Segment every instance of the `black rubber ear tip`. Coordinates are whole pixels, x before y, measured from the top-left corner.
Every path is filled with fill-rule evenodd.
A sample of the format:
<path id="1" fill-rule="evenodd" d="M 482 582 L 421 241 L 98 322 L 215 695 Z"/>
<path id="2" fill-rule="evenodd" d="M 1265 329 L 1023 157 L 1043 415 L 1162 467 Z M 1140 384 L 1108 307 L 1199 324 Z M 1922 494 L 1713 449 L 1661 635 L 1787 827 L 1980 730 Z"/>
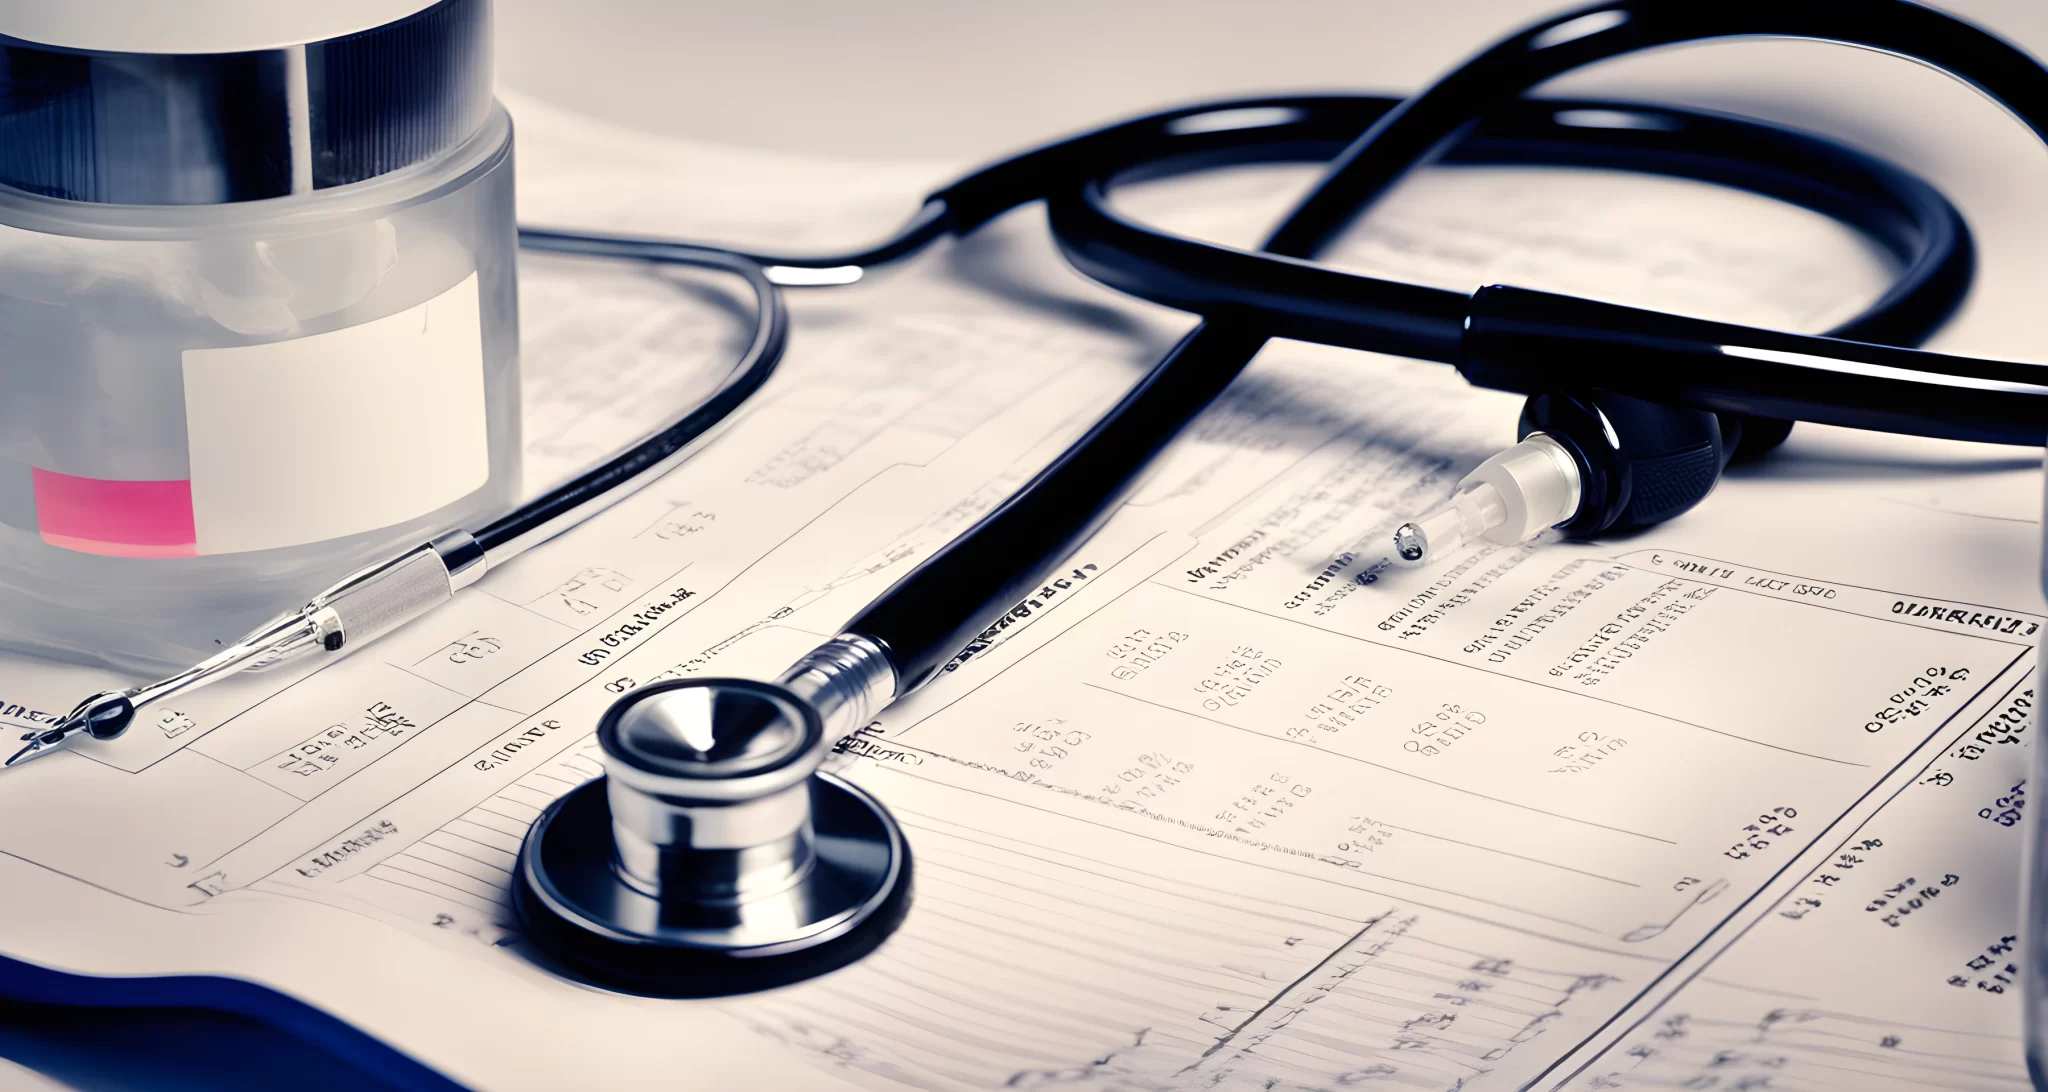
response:
<path id="1" fill-rule="evenodd" d="M 1569 535 L 1580 536 L 1631 531 L 1661 523 L 1690 509 L 1712 492 L 1725 462 L 1719 417 L 1708 411 L 1670 406 L 1603 390 L 1573 392 L 1548 392 L 1531 397 L 1524 405 L 1517 435 L 1541 431 L 1571 452 L 1582 476 L 1581 505 L 1573 518 L 1558 526 Z"/>
<path id="2" fill-rule="evenodd" d="M 863 918 L 835 936 L 791 945 L 717 950 L 674 944 L 621 924 L 634 918 L 618 912 L 633 893 L 611 872 L 612 829 L 603 777 L 575 789 L 548 807 L 530 828 L 514 872 L 512 900 L 526 938 L 549 968 L 586 983 L 621 992 L 667 998 L 732 996 L 786 985 L 845 967 L 875 950 L 903 921 L 910 905 L 912 863 L 907 842 L 886 810 L 865 792 L 829 774 L 812 778 L 812 801 L 818 863 L 793 897 L 817 902 L 850 901 L 872 906 Z M 893 867 L 878 870 L 876 856 L 883 848 L 894 857 Z M 594 928 L 592 922 L 609 920 L 611 928 Z"/>

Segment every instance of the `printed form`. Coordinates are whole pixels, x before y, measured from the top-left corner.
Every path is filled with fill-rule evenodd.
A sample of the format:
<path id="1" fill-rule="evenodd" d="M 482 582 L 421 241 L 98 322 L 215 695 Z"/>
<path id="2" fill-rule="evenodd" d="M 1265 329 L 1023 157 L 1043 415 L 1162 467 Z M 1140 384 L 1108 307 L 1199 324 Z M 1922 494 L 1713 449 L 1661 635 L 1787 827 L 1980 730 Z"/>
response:
<path id="1" fill-rule="evenodd" d="M 504 890 L 525 827 L 556 796 L 600 772 L 591 727 L 619 693 L 659 678 L 776 673 L 1027 479 L 1137 377 L 1188 320 L 1127 303 L 1062 269 L 1033 210 L 860 288 L 801 297 L 786 370 L 691 462 L 587 525 L 515 561 L 414 626 L 315 671 L 234 680 L 154 711 L 125 738 L 36 761 L 0 778 L 0 953 L 81 975 L 218 974 L 255 980 L 330 1011 L 465 1083 L 491 1088 L 632 1087 L 1254 1089 L 1767 1088 L 2023 1088 L 2016 932 L 2036 630 L 2039 469 L 2032 453 L 1802 428 L 1766 467 L 1736 470 L 1699 510 L 1647 534 L 1595 543 L 1469 548 L 1424 571 L 1390 567 L 1385 543 L 1513 432 L 1516 399 L 1468 389 L 1444 366 L 1278 343 L 1162 459 L 1111 523 L 923 690 L 842 744 L 833 766 L 878 794 L 905 825 L 917 859 L 909 920 L 875 955 L 835 975 L 765 994 L 702 1002 L 625 998 L 554 978 L 520 939 Z M 1498 280 L 1802 329 L 1824 329 L 1882 289 L 1882 262 L 1833 224 L 1764 200 L 1677 182 L 1566 172 L 1449 169 L 1395 194 L 1329 256 L 1339 264 L 1463 288 Z M 946 173 L 941 166 L 826 164 L 648 141 L 519 101 L 525 220 L 829 245 L 876 233 Z M 742 335 L 726 285 L 626 266 L 537 258 L 521 266 L 530 466 L 537 481 L 575 469 L 708 387 Z M 1231 243 L 1253 242 L 1309 176 L 1245 169 L 1133 192 L 1133 211 Z M 13 660 L 0 673 L 9 723 L 33 722 L 107 682 L 98 672 Z M 833 192 L 847 204 L 790 218 Z"/>

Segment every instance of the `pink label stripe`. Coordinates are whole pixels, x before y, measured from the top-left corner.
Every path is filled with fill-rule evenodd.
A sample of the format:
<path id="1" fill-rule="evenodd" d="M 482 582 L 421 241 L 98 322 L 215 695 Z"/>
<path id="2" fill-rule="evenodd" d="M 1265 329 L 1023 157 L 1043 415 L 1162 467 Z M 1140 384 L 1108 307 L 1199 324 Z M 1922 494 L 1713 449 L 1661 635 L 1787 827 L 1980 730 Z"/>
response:
<path id="1" fill-rule="evenodd" d="M 115 481 L 80 477 L 37 468 L 32 473 L 39 536 L 52 545 L 83 552 L 121 557 L 168 557 L 196 555 L 196 533 L 189 480 L 154 481 Z"/>

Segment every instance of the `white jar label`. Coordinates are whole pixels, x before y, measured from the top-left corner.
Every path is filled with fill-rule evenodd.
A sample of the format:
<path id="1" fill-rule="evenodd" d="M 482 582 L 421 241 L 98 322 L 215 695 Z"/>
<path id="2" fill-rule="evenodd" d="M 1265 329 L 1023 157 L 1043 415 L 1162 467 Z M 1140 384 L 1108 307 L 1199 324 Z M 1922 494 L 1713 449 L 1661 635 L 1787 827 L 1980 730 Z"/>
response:
<path id="1" fill-rule="evenodd" d="M 490 476 L 478 278 L 473 274 L 450 290 L 411 309 L 352 327 L 266 345 L 184 350 L 182 364 L 190 463 L 188 523 L 180 527 L 171 488 L 159 506 L 169 538 L 190 534 L 188 553 L 223 554 L 301 545 L 387 527 L 425 515 L 483 486 Z"/>

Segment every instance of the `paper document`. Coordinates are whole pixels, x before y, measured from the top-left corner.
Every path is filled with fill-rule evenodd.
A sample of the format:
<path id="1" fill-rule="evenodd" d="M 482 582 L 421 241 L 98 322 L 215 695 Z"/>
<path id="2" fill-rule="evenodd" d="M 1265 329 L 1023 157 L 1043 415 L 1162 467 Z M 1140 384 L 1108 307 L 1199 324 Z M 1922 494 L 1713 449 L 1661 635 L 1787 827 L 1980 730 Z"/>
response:
<path id="1" fill-rule="evenodd" d="M 86 975 L 209 973 L 252 979 L 306 1000 L 475 1087 L 1302 1089 L 2025 1087 L 2014 937 L 2036 637 L 2039 468 L 2033 453 L 1802 428 L 1766 466 L 1735 471 L 1700 509 L 1651 532 L 1593 543 L 1468 548 L 1423 571 L 1387 564 L 1389 534 L 1512 436 L 1518 400 L 1468 388 L 1445 366 L 1278 343 L 1170 449 L 1108 525 L 923 690 L 844 743 L 832 765 L 878 795 L 904 824 L 915 855 L 915 896 L 904 927 L 874 955 L 836 974 L 769 993 L 709 1001 L 639 1000 L 563 982 L 536 963 L 506 905 L 507 870 L 539 809 L 600 770 L 591 732 L 602 709 L 634 685 L 691 674 L 773 675 L 1010 493 L 1115 400 L 1190 321 L 1101 291 L 1061 266 L 1034 209 L 856 288 L 801 296 L 786 368 L 701 455 L 609 512 L 503 568 L 422 621 L 319 670 L 234 680 L 152 713 L 123 739 L 40 760 L 0 777 L 0 954 Z M 1882 291 L 1883 260 L 1816 215 L 1700 185 L 1559 171 L 1433 170 L 1378 208 L 1330 257 L 1343 264 L 1466 289 L 1495 279 L 1791 328 L 1824 329 Z M 929 165 L 827 166 L 629 138 L 518 102 L 526 220 L 822 247 L 882 231 L 945 174 Z M 709 386 L 744 334 L 713 281 L 561 258 L 521 266 L 533 481 L 569 473 Z M 1131 193 L 1133 211 L 1240 246 L 1256 240 L 1310 175 L 1243 169 Z M 69 707 L 98 674 L 13 660 L 0 673 L 9 717 Z"/>

